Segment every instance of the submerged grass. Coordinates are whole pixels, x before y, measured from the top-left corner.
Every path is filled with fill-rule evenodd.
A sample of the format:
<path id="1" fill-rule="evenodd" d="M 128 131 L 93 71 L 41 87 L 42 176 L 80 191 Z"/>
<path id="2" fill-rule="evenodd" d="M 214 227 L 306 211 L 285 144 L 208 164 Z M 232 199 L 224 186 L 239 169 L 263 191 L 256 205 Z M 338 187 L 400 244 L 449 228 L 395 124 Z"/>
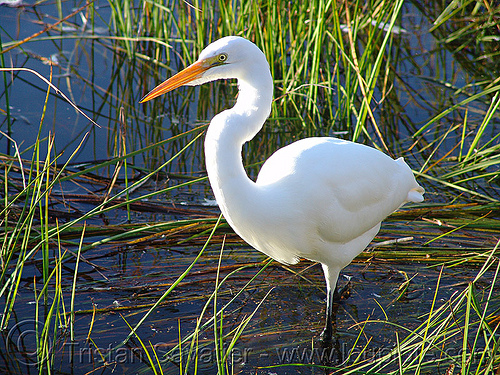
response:
<path id="1" fill-rule="evenodd" d="M 145 368 L 158 374 L 207 372 L 236 373 L 244 367 L 235 358 L 235 349 L 257 338 L 290 334 L 256 327 L 256 314 L 267 305 L 273 284 L 287 285 L 270 271 L 271 267 L 322 290 L 306 273 L 310 266 L 298 271 L 264 260 L 258 255 L 233 255 L 241 242 L 219 217 L 216 210 L 196 202 L 190 206 L 181 205 L 191 193 L 205 196 L 206 182 L 201 159 L 201 138 L 210 116 L 232 103 L 235 85 L 203 87 L 195 99 L 191 88 L 141 106 L 136 103 L 154 84 L 191 62 L 205 45 L 223 35 L 242 35 L 256 42 L 268 57 L 275 82 L 274 110 L 266 128 L 243 152 L 252 175 L 262 160 L 280 146 L 305 136 L 335 135 L 371 144 L 391 154 L 408 156 L 427 192 L 427 203 L 393 214 L 371 248 L 356 259 L 356 265 L 381 264 L 395 267 L 414 262 L 445 270 L 471 267 L 480 268 L 473 281 L 449 296 L 440 272 L 429 308 L 410 329 L 392 318 L 389 308 L 376 301 L 385 319 L 358 319 L 351 329 L 359 331 L 342 366 L 342 373 L 496 373 L 500 367 L 498 272 L 499 194 L 498 77 L 487 69 L 497 57 L 491 30 L 498 30 L 498 8 L 468 1 L 438 9 L 412 4 L 434 23 L 430 31 L 442 39 L 435 55 L 445 65 L 451 51 L 461 57 L 451 70 L 444 66 L 427 78 L 436 102 L 422 104 L 420 96 L 405 80 L 403 60 L 409 60 L 419 74 L 426 75 L 418 59 L 408 52 L 403 22 L 406 3 L 399 1 L 343 2 L 323 0 L 288 2 L 145 1 L 141 3 L 109 0 L 109 14 L 93 2 L 64 14 L 64 4 L 58 3 L 58 17 L 40 32 L 18 40 L 0 32 L 5 110 L 2 135 L 9 149 L 0 156 L 3 171 L 0 296 L 3 300 L 1 328 L 9 334 L 18 325 L 25 300 L 34 300 L 35 359 L 25 351 L 12 358 L 11 367 L 36 366 L 40 373 L 56 371 L 61 357 L 74 355 L 63 350 L 66 340 L 77 341 L 88 323 L 86 346 L 97 349 L 92 365 L 117 366 L 110 356 L 122 348 L 140 348 Z M 13 50 L 28 61 L 36 59 L 26 45 L 52 42 L 67 65 L 58 65 L 57 90 L 30 82 L 30 90 L 43 90 L 44 98 L 36 138 L 31 146 L 16 138 L 11 126 L 20 120 L 11 111 L 13 82 L 29 82 L 15 69 L 6 66 Z M 136 254 L 149 249 L 188 253 L 173 260 L 179 265 L 162 264 L 158 272 L 170 279 L 160 282 L 148 274 L 134 286 L 118 281 L 112 254 Z M 61 147 L 59 129 L 48 132 L 51 115 L 57 123 L 57 103 L 64 92 L 106 130 L 102 131 L 90 124 L 77 126 L 76 136 Z M 178 314 L 166 347 L 156 346 L 148 328 L 159 308 L 199 299 L 195 317 Z M 99 320 L 109 320 L 117 312 L 129 331 L 118 338 L 122 346 L 101 351 Z M 393 347 L 382 354 L 366 357 L 378 326 L 391 327 Z M 104 289 L 134 297 L 132 305 L 95 305 L 91 292 Z M 112 74 L 104 88 L 95 82 L 97 53 L 112 52 Z M 309 366 L 336 371 L 341 367 L 331 363 L 295 362 L 269 367 L 269 362 L 254 364 L 266 370 Z M 416 280 L 403 272 L 393 304 L 404 304 Z M 405 101 L 418 103 L 429 115 L 415 124 L 402 115 Z M 455 77 L 473 68 L 469 54 L 479 62 L 482 78 L 459 86 Z M 92 103 L 74 101 L 76 81 L 92 90 Z M 91 78 L 78 69 L 77 55 L 85 56 L 92 68 Z M 80 39 L 69 56 L 62 43 L 68 38 Z M 204 362 L 205 348 L 215 355 L 212 367 Z M 82 161 L 81 153 L 91 145 L 95 154 Z M 112 36 L 98 33 L 99 24 L 112 31 Z M 247 297 L 259 290 L 262 282 L 266 291 L 252 299 Z M 5 334 L 5 348 L 12 348 L 12 336 Z M 79 299 L 90 296 L 92 303 L 86 307 Z M 185 284 L 200 292 L 196 296 L 185 289 Z M 477 37 L 473 50 L 469 50 L 471 36 Z M 43 20 L 35 5 L 31 14 Z M 292 333 L 305 331 L 285 324 Z M 270 353 L 260 346 L 255 353 Z M 232 263 L 224 267 L 226 253 Z M 396 87 L 408 97 L 399 98 Z M 95 152 L 105 143 L 104 154 Z M 195 118 L 203 123 L 191 128 Z"/>

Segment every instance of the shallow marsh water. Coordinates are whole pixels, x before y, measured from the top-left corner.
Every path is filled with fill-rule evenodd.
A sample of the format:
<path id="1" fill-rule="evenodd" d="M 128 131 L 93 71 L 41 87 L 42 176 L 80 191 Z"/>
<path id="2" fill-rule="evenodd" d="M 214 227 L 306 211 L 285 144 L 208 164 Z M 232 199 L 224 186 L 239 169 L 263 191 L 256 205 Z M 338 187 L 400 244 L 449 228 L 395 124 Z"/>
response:
<path id="1" fill-rule="evenodd" d="M 273 263 L 266 267 L 266 258 L 243 243 L 223 224 L 193 269 L 139 328 L 136 335 L 161 358 L 163 374 L 179 373 L 179 362 L 186 361 L 188 342 L 181 353 L 173 348 L 196 329 L 197 322 L 206 323 L 214 314 L 213 304 L 203 311 L 217 281 L 227 276 L 217 294 L 217 311 L 231 301 L 218 326 L 228 337 L 246 317 L 253 315 L 228 357 L 229 373 L 286 374 L 325 373 L 324 368 L 301 365 L 330 363 L 333 367 L 356 358 L 370 361 L 387 354 L 395 347 L 397 331 L 400 339 L 421 325 L 434 304 L 445 305 L 472 281 L 499 240 L 498 211 L 499 187 L 497 175 L 487 179 L 468 183 L 464 187 L 489 198 L 493 205 L 476 214 L 468 210 L 483 199 L 450 188 L 431 179 L 418 180 L 427 188 L 425 208 L 411 207 L 403 214 L 391 216 L 384 224 L 376 242 L 411 237 L 409 241 L 368 249 L 342 272 L 350 278 L 350 297 L 340 305 L 337 315 L 336 342 L 332 350 L 323 352 L 318 338 L 323 327 L 325 303 L 324 280 L 319 266 L 306 261 L 291 267 Z M 138 180 L 148 171 L 160 167 L 203 131 L 213 114 L 231 104 L 236 91 L 234 85 L 219 83 L 200 89 L 182 89 L 160 100 L 161 104 L 142 106 L 137 103 L 147 89 L 185 64 L 182 58 L 172 61 L 169 68 L 125 56 L 122 45 L 111 39 L 107 21 L 112 12 L 108 3 L 98 2 L 95 9 L 100 16 L 83 30 L 84 10 L 62 29 L 49 32 L 3 55 L 3 66 L 29 67 L 48 78 L 51 72 L 46 60 L 54 61 L 52 82 L 102 127 L 94 127 L 61 98 L 51 94 L 40 134 L 43 139 L 54 133 L 54 155 L 64 152 L 57 164 L 61 165 L 88 133 L 82 146 L 71 161 L 70 169 L 73 173 L 96 164 L 96 170 L 78 179 L 65 180 L 53 188 L 48 221 L 66 223 L 95 207 L 110 184 L 116 163 L 105 164 L 123 152 L 119 134 L 126 133 L 126 152 L 145 149 L 127 159 L 130 178 L 127 182 L 123 168 L 117 181 L 119 187 Z M 52 327 L 60 332 L 49 348 L 54 373 L 111 374 L 151 373 L 147 357 L 136 336 L 120 347 L 132 328 L 197 257 L 219 214 L 206 179 L 141 199 L 128 210 L 120 208 L 87 217 L 84 260 L 79 263 L 75 305 L 74 341 L 69 338 L 62 311 Z M 457 90 L 489 78 L 479 69 L 472 71 L 460 53 L 452 54 L 431 30 L 432 21 L 425 9 L 426 3 L 405 3 L 401 19 L 402 32 L 397 37 L 398 53 L 394 86 L 386 93 L 389 104 L 374 106 L 392 155 L 403 155 L 413 169 L 438 178 L 459 153 L 455 147 L 463 131 L 452 127 L 459 123 L 480 125 L 490 103 L 486 100 L 448 114 L 441 124 L 434 124 L 418 142 L 410 136 L 437 114 L 471 94 Z M 7 373 L 37 373 L 40 358 L 35 339 L 53 300 L 36 299 L 42 292 L 42 255 L 37 253 L 24 267 L 13 314 L 2 333 L 0 369 Z M 28 72 L 15 72 L 8 90 L 10 124 L 6 115 L 0 129 L 16 142 L 25 159 L 31 159 L 29 146 L 36 142 L 47 86 Z M 129 193 L 132 199 L 204 176 L 201 135 L 171 163 Z M 41 30 L 43 21 L 53 23 L 58 11 L 56 4 L 44 3 L 36 6 L 0 8 L 1 42 L 5 51 L 11 41 L 20 40 Z M 277 148 L 292 141 L 301 127 L 296 118 L 280 119 L 277 114 L 244 152 L 247 164 L 259 163 Z M 198 374 L 214 374 L 218 369 L 213 324 L 209 324 L 196 335 Z M 74 259 L 69 257 L 60 270 L 64 306 L 68 303 L 73 283 Z M 476 284 L 478 298 L 484 299 L 496 271 L 492 267 Z M 485 130 L 498 145 L 499 119 L 496 115 Z M 2 134 L 0 141 L 2 155 L 14 155 L 13 141 Z M 349 131 L 340 125 L 316 133 L 349 137 Z M 85 4 L 71 1 L 62 2 L 60 13 L 66 15 Z M 455 356 L 464 348 L 459 338 L 447 344 L 448 355 Z M 78 236 L 69 235 L 63 249 L 77 250 Z M 186 219 L 185 226 L 157 228 L 153 225 Z M 492 311 L 493 320 L 500 302 L 497 285 Z M 421 169 L 428 158 L 440 165 L 427 171 Z M 359 140 L 370 144 L 369 138 L 377 139 L 373 128 Z M 23 176 L 14 170 L 11 183 L 20 185 Z M 453 209 L 441 206 L 450 202 L 471 204 Z M 120 108 L 124 108 L 126 126 L 119 124 Z M 180 136 L 171 142 L 149 147 L 173 136 Z M 182 43 L 171 43 L 181 57 Z M 6 89 L 3 85 L 2 110 L 6 105 Z M 480 226 L 482 214 L 489 219 L 488 225 Z M 437 237 L 453 228 L 454 236 Z M 443 361 L 442 374 L 449 370 L 449 363 Z M 126 237 L 140 226 L 140 235 Z M 59 250 L 56 246 L 50 250 L 56 260 Z M 430 354 L 441 360 L 442 351 Z M 473 224 L 460 229 L 465 221 Z"/>

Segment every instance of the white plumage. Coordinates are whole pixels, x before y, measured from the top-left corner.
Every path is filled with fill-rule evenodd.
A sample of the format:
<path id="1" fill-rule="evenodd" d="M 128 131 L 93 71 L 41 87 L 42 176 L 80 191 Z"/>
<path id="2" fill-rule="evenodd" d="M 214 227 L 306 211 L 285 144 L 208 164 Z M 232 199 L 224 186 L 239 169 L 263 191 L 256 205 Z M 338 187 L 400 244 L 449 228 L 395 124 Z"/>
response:
<path id="1" fill-rule="evenodd" d="M 329 137 L 306 138 L 279 149 L 264 163 L 255 183 L 248 177 L 243 166 L 241 154 L 243 144 L 253 138 L 260 130 L 270 113 L 273 94 L 273 83 L 266 58 L 257 46 L 242 37 L 225 37 L 211 44 L 203 50 L 196 62 L 158 86 L 140 101 L 144 102 L 183 85 L 198 85 L 218 79 L 237 78 L 239 87 L 239 94 L 235 106 L 220 113 L 212 119 L 206 135 L 205 150 L 207 172 L 216 199 L 225 218 L 238 235 L 258 250 L 282 263 L 295 264 L 302 258 L 321 263 L 324 271 L 328 290 L 326 336 L 331 336 L 331 318 L 334 294 L 339 273 L 370 243 L 379 230 L 381 221 L 406 202 L 422 202 L 424 189 L 418 185 L 410 169 L 402 158 L 395 160 L 375 149 L 364 145 Z"/>

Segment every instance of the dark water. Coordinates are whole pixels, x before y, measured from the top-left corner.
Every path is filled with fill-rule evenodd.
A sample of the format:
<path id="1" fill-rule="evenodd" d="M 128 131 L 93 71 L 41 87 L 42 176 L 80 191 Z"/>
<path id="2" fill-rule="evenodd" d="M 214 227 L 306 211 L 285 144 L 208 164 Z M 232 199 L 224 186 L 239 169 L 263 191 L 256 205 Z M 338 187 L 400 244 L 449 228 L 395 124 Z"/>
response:
<path id="1" fill-rule="evenodd" d="M 51 68 L 43 62 L 48 59 L 59 62 L 53 69 L 52 82 L 102 127 L 94 127 L 61 98 L 51 94 L 40 134 L 42 138 L 55 133 L 55 153 L 63 152 L 61 163 L 75 150 L 87 132 L 86 141 L 71 162 L 76 171 L 79 163 L 89 165 L 117 156 L 120 106 L 127 112 L 127 148 L 130 152 L 191 129 L 209 120 L 214 112 L 230 104 L 233 89 L 208 88 L 203 94 L 223 93 L 221 102 L 202 109 L 196 107 L 198 91 L 188 89 L 167 100 L 169 110 L 162 115 L 138 104 L 145 90 L 133 76 L 136 62 L 115 56 L 109 40 L 82 38 L 82 34 L 111 36 L 105 22 L 97 20 L 94 29 L 55 31 L 45 34 L 55 39 L 28 42 L 4 55 L 4 65 L 31 68 L 48 78 Z M 79 267 L 76 305 L 75 340 L 71 342 L 65 325 L 54 321 L 60 331 L 50 350 L 55 373 L 88 374 L 116 374 L 149 373 L 148 360 L 137 338 L 132 338 L 125 346 L 117 347 L 134 326 L 149 308 L 191 263 L 203 245 L 202 239 L 181 246 L 159 236 L 143 242 L 116 241 L 89 249 Z M 358 259 L 343 271 L 350 279 L 350 297 L 338 308 L 335 347 L 327 353 L 335 363 L 356 355 L 368 359 L 386 354 L 394 347 L 396 330 L 403 338 L 406 328 L 413 329 L 423 323 L 432 303 L 439 278 L 438 303 L 442 303 L 465 288 L 478 272 L 481 262 L 442 268 L 439 262 L 425 261 L 430 250 L 446 248 L 459 254 L 494 248 L 498 234 L 467 231 L 457 242 L 441 240 L 426 248 L 420 246 L 442 230 L 433 222 L 395 219 L 382 227 L 379 240 L 412 235 L 414 241 L 396 248 L 413 254 L 405 261 L 393 262 L 367 255 Z M 298 364 L 321 363 L 320 333 L 323 327 L 325 300 L 323 276 L 319 265 L 303 262 L 296 266 L 287 267 L 274 263 L 263 271 L 228 307 L 222 320 L 223 332 L 228 334 L 263 301 L 232 351 L 230 363 L 235 372 L 266 374 L 323 373 L 309 367 L 259 367 Z M 397 66 L 398 80 L 394 84 L 398 105 L 377 115 L 389 123 L 399 125 L 390 136 L 392 152 L 399 154 L 413 143 L 408 136 L 442 110 L 464 98 L 456 89 L 481 80 L 461 59 L 438 43 L 436 34 L 429 33 L 431 22 L 416 4 L 406 4 L 402 18 L 404 53 Z M 149 348 L 153 345 L 159 357 L 170 359 L 162 365 L 165 374 L 179 373 L 178 362 L 181 357 L 186 361 L 187 343 L 182 356 L 173 348 L 195 329 L 197 320 L 214 289 L 222 239 L 222 233 L 166 302 L 157 308 L 136 333 Z M 14 314 L 2 336 L 0 369 L 7 373 L 36 373 L 36 326 L 41 327 L 35 311 L 33 278 L 41 288 L 40 256 L 25 267 Z M 14 82 L 8 89 L 11 127 L 3 114 L 0 130 L 8 134 L 23 151 L 36 141 L 47 88 L 40 79 L 27 72 L 16 72 Z M 148 209 L 132 211 L 131 222 L 159 222 L 219 215 L 217 208 L 204 203 L 213 198 L 208 184 L 204 182 L 154 197 L 152 203 L 166 203 L 196 212 Z M 242 243 L 227 229 L 220 279 L 237 270 L 224 283 L 216 300 L 219 310 L 265 265 L 265 257 Z M 57 14 L 54 3 L 45 3 L 32 8 L 0 7 L 1 43 L 23 39 L 41 30 L 41 22 Z M 169 165 L 134 194 L 144 194 L 185 180 L 186 176 L 204 176 L 201 137 L 186 153 L 182 160 Z M 217 370 L 213 323 L 199 333 L 198 374 L 214 374 Z M 130 163 L 139 168 L 155 168 L 181 149 L 193 137 L 185 137 L 176 142 L 137 155 Z M 89 219 L 89 224 L 100 226 L 127 223 L 125 211 L 117 210 Z M 454 123 L 463 122 L 464 111 L 456 111 L 446 117 L 444 127 L 427 132 L 425 137 L 429 140 L 439 137 Z M 426 180 L 427 200 L 445 202 L 455 194 Z M 83 187 L 96 186 L 90 183 L 57 187 L 53 194 L 87 194 Z M 69 304 L 73 273 L 72 267 L 63 268 L 64 304 Z M 443 141 L 446 146 L 436 152 L 436 160 L 447 153 L 461 135 L 459 129 Z M 468 123 L 481 123 L 487 102 L 468 111 Z M 408 162 L 416 171 L 421 167 L 425 154 L 409 152 Z M 15 149 L 7 137 L 0 136 L 0 152 L 13 155 Z M 473 185 L 473 189 L 488 191 L 498 198 L 498 183 Z M 97 8 L 103 20 L 109 19 L 111 12 L 108 3 L 99 3 Z M 76 2 L 62 2 L 62 14 L 67 14 L 84 4 Z M 477 286 L 486 292 L 492 274 L 488 272 Z M 81 213 L 91 209 L 92 203 L 74 201 Z M 38 317 L 45 315 L 51 303 L 39 304 Z M 200 321 L 205 322 L 214 315 L 211 304 Z M 486 130 L 494 137 L 498 132 L 498 120 Z M 409 289 L 400 296 L 399 287 L 410 277 Z M 102 176 L 110 177 L 113 167 L 101 169 Z M 458 352 L 462 343 L 458 340 L 449 350 Z M 2 85 L 1 106 L 5 108 L 5 89 Z M 59 216 L 63 210 L 57 203 L 53 207 Z M 171 74 L 163 69 L 159 73 L 160 77 Z M 440 83 L 439 79 L 452 83 L 453 87 Z M 260 140 L 270 135 L 265 130 Z M 98 241 L 101 235 L 87 238 Z"/>

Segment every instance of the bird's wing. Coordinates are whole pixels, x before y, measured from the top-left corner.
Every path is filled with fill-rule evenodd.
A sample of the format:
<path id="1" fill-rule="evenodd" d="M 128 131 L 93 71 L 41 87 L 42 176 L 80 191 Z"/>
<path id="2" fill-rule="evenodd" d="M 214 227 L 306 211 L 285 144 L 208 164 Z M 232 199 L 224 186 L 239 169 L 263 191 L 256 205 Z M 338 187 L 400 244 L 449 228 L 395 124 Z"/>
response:
<path id="1" fill-rule="evenodd" d="M 280 191 L 288 196 L 284 203 L 291 205 L 296 203 L 306 221 L 301 225 L 310 226 L 308 230 L 318 234 L 326 241 L 345 243 L 373 228 L 406 201 L 408 191 L 404 186 L 409 184 L 408 179 L 414 180 L 409 169 L 381 152 L 369 147 L 332 138 L 307 138 L 280 149 L 264 164 L 256 183 L 263 185 L 269 184 L 275 186 L 273 190 Z"/>

